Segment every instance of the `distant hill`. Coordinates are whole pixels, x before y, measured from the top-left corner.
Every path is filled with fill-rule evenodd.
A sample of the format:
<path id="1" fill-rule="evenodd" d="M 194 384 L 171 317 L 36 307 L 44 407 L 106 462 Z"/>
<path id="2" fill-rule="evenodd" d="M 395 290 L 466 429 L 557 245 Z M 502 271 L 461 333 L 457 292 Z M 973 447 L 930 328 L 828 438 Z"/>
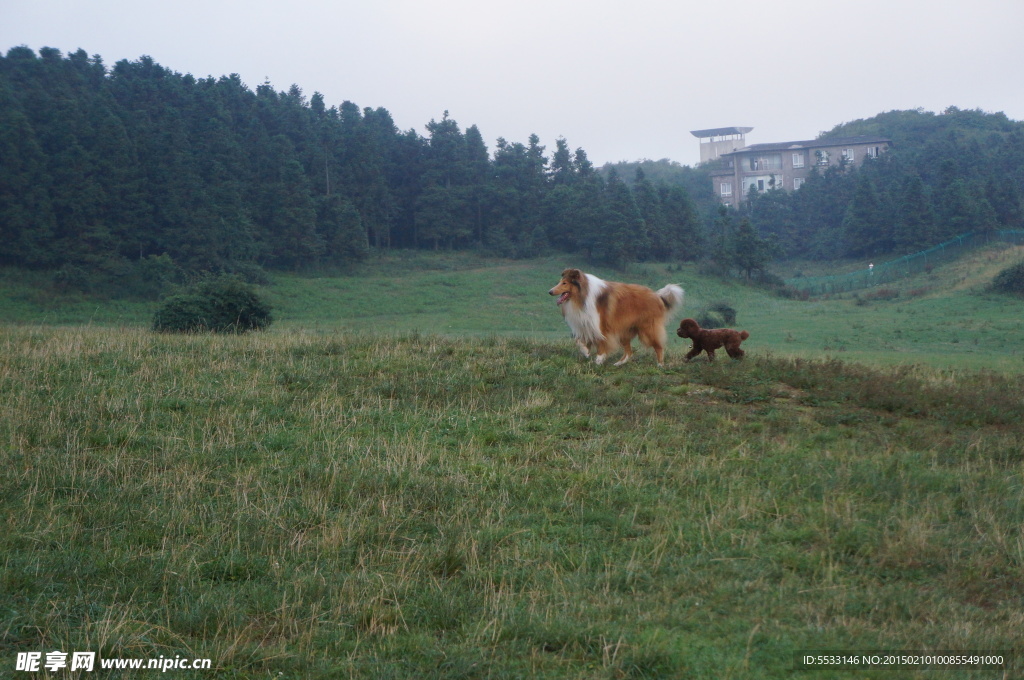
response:
<path id="1" fill-rule="evenodd" d="M 839 124 L 819 136 L 830 137 L 865 135 L 876 135 L 891 138 L 896 148 L 913 150 L 925 146 L 951 134 L 968 138 L 983 140 L 990 134 L 1005 135 L 1024 130 L 1024 122 L 1010 120 L 1004 113 L 987 113 L 978 109 L 963 110 L 953 106 L 940 113 L 929 112 L 922 109 L 889 111 L 872 117 Z"/>

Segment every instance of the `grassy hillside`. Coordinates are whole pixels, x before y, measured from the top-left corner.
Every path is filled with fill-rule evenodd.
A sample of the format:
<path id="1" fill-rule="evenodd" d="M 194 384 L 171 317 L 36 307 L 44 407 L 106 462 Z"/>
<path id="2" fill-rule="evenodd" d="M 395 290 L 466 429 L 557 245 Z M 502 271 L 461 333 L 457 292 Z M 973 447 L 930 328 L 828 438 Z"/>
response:
<path id="1" fill-rule="evenodd" d="M 981 250 L 962 260 L 892 286 L 840 298 L 808 301 L 786 300 L 749 287 L 700 276 L 694 267 L 672 268 L 661 265 L 635 266 L 625 272 L 595 268 L 560 258 L 525 261 L 481 259 L 467 254 L 398 254 L 375 258 L 349 276 L 319 277 L 279 274 L 265 291 L 274 306 L 275 329 L 324 333 L 351 332 L 393 335 L 416 332 L 454 337 L 526 337 L 548 340 L 566 340 L 569 334 L 553 300 L 546 293 L 565 266 L 580 266 L 607 279 L 641 282 L 654 287 L 677 281 L 688 291 L 683 314 L 694 315 L 705 305 L 724 300 L 738 311 L 738 324 L 752 333 L 745 346 L 755 353 L 820 358 L 831 357 L 874 365 L 923 364 L 946 369 L 993 370 L 1004 373 L 1024 373 L 1024 304 L 1020 299 L 984 294 L 985 286 L 999 270 L 1024 258 L 1024 247 Z M 55 296 L 38 283 L 11 272 L 0 276 L 0 307 L 7 321 L 25 323 L 149 326 L 157 303 L 97 301 L 86 296 Z M 668 356 L 683 354 L 688 345 L 672 336 Z M 805 265 L 787 264 L 784 269 L 805 269 Z"/>
<path id="2" fill-rule="evenodd" d="M 704 306 L 724 300 L 738 311 L 738 324 L 752 333 L 745 346 L 755 353 L 814 358 L 832 357 L 875 365 L 924 364 L 946 369 L 994 370 L 1005 373 L 1024 373 L 1024 304 L 1019 299 L 984 294 L 984 287 L 999 270 L 1024 258 L 1024 248 L 982 250 L 963 260 L 885 288 L 834 299 L 803 301 L 782 299 L 753 288 L 700 276 L 692 266 L 678 270 L 660 265 L 636 266 L 625 272 L 586 268 L 607 279 L 639 282 L 655 287 L 678 281 L 687 291 L 684 315 L 695 315 Z M 278 277 L 277 284 L 268 291 L 280 312 L 281 326 L 291 329 L 385 333 L 419 332 L 460 337 L 475 336 L 529 337 L 548 340 L 566 339 L 569 334 L 553 300 L 545 294 L 565 266 L 580 264 L 553 259 L 534 261 L 478 261 L 456 256 L 448 258 L 391 258 L 365 266 L 357 276 L 334 278 Z M 682 356 L 689 344 L 672 336 L 669 355 Z"/>
<path id="3" fill-rule="evenodd" d="M 648 677 L 788 678 L 800 650 L 993 650 L 1020 654 L 1024 561 L 1021 399 L 1018 380 L 988 373 L 957 376 L 922 368 L 877 369 L 753 353 L 749 361 L 598 368 L 577 359 L 566 342 L 493 337 L 459 339 L 420 334 L 391 336 L 283 331 L 241 337 L 159 336 L 140 329 L 6 327 L 0 337 L 1 532 L 0 659 L 12 665 L 17 651 L 96 650 L 104 657 L 213 659 L 213 677 L 238 678 L 615 678 Z M 903 671 L 900 678 L 1012 677 L 990 672 Z M 876 677 L 832 670 L 800 673 L 807 678 Z"/>
<path id="4" fill-rule="evenodd" d="M 676 282 L 686 289 L 685 315 L 693 315 L 704 305 L 725 300 L 739 312 L 736 325 L 751 332 L 751 339 L 743 345 L 752 351 L 785 356 L 830 357 L 877 366 L 921 364 L 947 370 L 990 370 L 1002 373 L 1024 374 L 1024 305 L 1019 298 L 985 295 L 984 288 L 998 270 L 1024 258 L 1024 247 L 1003 250 L 986 250 L 899 284 L 840 298 L 808 301 L 782 299 L 752 288 L 700 277 L 694 267 L 634 266 L 626 272 L 585 267 L 604 278 L 642 283 L 658 288 Z M 527 337 L 542 340 L 565 340 L 569 336 L 554 301 L 547 294 L 564 266 L 582 264 L 557 258 L 530 261 L 481 259 L 465 254 L 442 255 L 400 254 L 375 259 L 344 278 L 279 273 L 264 291 L 274 306 L 275 330 L 323 333 L 423 334 L 456 337 Z M 21 281 L 9 273 L 0 279 L 0 306 L 7 321 L 28 324 L 149 326 L 157 303 L 94 300 L 86 296 L 57 296 Z M 668 353 L 681 355 L 689 344 L 672 337 Z M 807 267 L 788 263 L 787 269 Z"/>
<path id="5" fill-rule="evenodd" d="M 477 261 L 464 256 L 392 257 L 369 263 L 355 276 L 319 279 L 283 275 L 269 289 L 279 321 L 270 332 L 241 337 L 163 336 L 146 331 L 153 306 L 54 296 L 10 276 L 1 282 L 0 306 L 11 323 L 0 327 L 0 668 L 12 668 L 18 651 L 96 651 L 106 658 L 210 658 L 222 678 L 533 678 L 791 678 L 799 651 L 1000 651 L 1021 657 L 1024 586 L 1024 406 L 1020 382 L 1024 333 L 1020 301 L 981 292 L 992 275 L 1021 253 L 989 251 L 891 290 L 832 300 L 793 301 L 657 265 L 597 274 L 659 286 L 678 280 L 687 290 L 687 315 L 709 302 L 728 300 L 751 335 L 746 362 L 681 363 L 687 344 L 673 337 L 665 370 L 656 369 L 649 349 L 623 369 L 580 361 L 548 290 L 566 262 Z M 917 671 L 904 668 L 880 678 L 1016 678 L 1012 671 Z M 807 678 L 877 677 L 832 669 L 799 672 Z"/>

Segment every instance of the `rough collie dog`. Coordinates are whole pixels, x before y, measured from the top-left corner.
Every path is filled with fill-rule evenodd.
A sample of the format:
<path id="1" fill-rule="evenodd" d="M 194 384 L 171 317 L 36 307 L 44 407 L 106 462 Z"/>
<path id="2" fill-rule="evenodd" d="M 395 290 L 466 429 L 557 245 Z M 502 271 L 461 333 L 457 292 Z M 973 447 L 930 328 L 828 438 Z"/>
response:
<path id="1" fill-rule="evenodd" d="M 548 292 L 551 296 L 558 296 L 558 304 L 583 356 L 589 358 L 591 351 L 596 351 L 595 363 L 603 364 L 610 352 L 622 346 L 624 355 L 615 365 L 620 367 L 632 358 L 631 340 L 639 335 L 641 342 L 654 350 L 659 366 L 663 366 L 663 355 L 666 342 L 665 324 L 671 313 L 682 306 L 685 291 L 677 285 L 670 284 L 655 292 L 645 286 L 607 281 L 573 268 L 563 270 L 560 282 Z"/>

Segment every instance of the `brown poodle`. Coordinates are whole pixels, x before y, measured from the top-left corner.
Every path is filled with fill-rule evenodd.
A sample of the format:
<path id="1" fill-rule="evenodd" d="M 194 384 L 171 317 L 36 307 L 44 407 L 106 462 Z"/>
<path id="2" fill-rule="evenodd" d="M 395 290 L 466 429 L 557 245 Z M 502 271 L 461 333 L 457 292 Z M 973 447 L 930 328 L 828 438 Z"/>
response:
<path id="1" fill-rule="evenodd" d="M 694 319 L 686 318 L 681 321 L 677 334 L 680 338 L 690 338 L 693 342 L 693 348 L 686 354 L 685 361 L 689 362 L 693 358 L 699 355 L 702 351 L 706 351 L 710 362 L 714 360 L 714 351 L 724 346 L 729 356 L 735 359 L 741 359 L 745 353 L 740 348 L 741 342 L 749 337 L 749 332 L 729 329 L 702 329 Z"/>

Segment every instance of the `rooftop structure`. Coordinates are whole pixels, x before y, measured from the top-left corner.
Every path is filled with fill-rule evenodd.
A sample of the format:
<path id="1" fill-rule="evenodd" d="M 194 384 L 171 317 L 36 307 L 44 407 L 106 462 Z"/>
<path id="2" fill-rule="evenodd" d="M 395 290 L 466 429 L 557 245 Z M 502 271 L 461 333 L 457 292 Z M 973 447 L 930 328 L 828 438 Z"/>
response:
<path id="1" fill-rule="evenodd" d="M 753 127 L 724 127 L 718 128 L 691 131 L 691 134 L 700 139 L 701 163 L 718 159 L 722 154 L 728 153 L 745 146 L 745 134 L 753 130 Z"/>

